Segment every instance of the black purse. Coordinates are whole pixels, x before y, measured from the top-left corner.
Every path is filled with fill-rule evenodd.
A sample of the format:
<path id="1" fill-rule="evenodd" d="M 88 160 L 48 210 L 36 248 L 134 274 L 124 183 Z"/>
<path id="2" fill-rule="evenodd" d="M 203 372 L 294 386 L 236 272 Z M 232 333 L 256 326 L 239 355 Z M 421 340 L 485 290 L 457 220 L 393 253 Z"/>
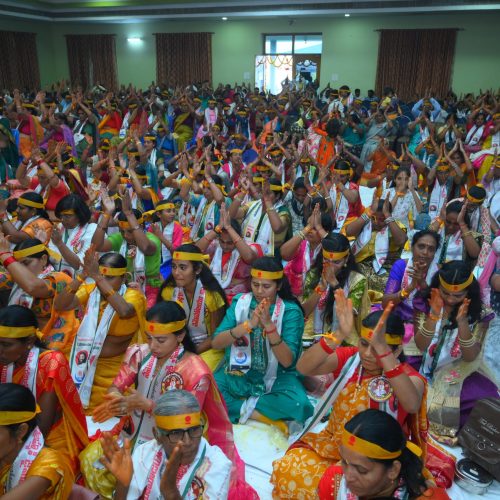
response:
<path id="1" fill-rule="evenodd" d="M 500 480 L 500 399 L 496 398 L 488 398 L 477 401 L 465 425 L 458 433 L 458 443 L 462 446 L 464 455 L 490 473 L 495 479 Z"/>

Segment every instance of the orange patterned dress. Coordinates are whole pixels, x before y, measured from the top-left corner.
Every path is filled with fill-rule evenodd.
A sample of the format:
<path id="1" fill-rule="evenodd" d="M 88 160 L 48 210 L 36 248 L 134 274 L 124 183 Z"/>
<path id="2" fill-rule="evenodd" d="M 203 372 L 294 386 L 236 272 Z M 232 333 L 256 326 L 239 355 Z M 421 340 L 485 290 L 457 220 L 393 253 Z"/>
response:
<path id="1" fill-rule="evenodd" d="M 355 415 L 369 408 L 375 408 L 390 412 L 407 431 L 409 414 L 397 403 L 397 398 L 393 396 L 384 404 L 380 404 L 371 400 L 368 394 L 368 385 L 374 377 L 360 375 L 360 364 L 352 376 L 347 382 L 334 403 L 327 426 L 319 433 L 309 432 L 291 446 L 283 457 L 273 462 L 273 473 L 270 481 L 274 485 L 273 498 L 304 500 L 315 497 L 319 482 L 327 468 L 340 460 L 339 451 L 342 433 L 345 423 Z M 357 354 L 357 348 L 350 347 L 336 349 L 339 365 L 334 374 L 335 379 L 349 358 Z M 423 378 L 409 366 L 404 365 L 408 375 Z M 428 428 L 425 420 L 424 427 Z"/>
<path id="2" fill-rule="evenodd" d="M 44 395 L 50 393 L 55 393 L 58 401 L 55 411 L 55 415 L 60 415 L 59 419 L 55 422 L 45 440 L 45 445 L 60 452 L 70 465 L 75 473 L 78 469 L 78 456 L 81 451 L 88 443 L 87 425 L 81 401 L 71 376 L 68 362 L 62 353 L 57 351 L 43 351 L 39 354 L 36 378 L 36 391 L 35 398 L 39 402 Z M 0 371 L 0 377 L 3 382 L 11 382 L 24 385 L 25 373 L 25 366 L 14 369 L 11 381 L 6 380 L 7 366 L 1 366 Z"/>

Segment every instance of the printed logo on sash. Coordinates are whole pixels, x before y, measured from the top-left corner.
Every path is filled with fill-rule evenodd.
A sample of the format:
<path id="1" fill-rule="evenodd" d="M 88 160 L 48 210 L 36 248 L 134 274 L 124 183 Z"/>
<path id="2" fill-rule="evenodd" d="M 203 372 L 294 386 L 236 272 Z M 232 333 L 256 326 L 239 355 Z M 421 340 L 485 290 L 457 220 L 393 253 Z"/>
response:
<path id="1" fill-rule="evenodd" d="M 161 385 L 161 389 L 162 393 L 171 390 L 178 389 L 182 389 L 184 384 L 182 376 L 178 373 L 174 372 L 167 375 L 162 381 Z"/>

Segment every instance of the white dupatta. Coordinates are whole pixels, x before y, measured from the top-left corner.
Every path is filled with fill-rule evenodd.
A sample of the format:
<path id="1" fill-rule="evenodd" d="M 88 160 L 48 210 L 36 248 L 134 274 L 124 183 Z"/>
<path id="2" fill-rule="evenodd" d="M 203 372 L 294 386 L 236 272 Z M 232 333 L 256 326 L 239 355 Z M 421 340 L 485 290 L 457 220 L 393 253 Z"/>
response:
<path id="1" fill-rule="evenodd" d="M 448 192 L 447 181 L 442 185 L 438 183 L 440 182 L 436 179 L 430 196 L 429 203 L 429 216 L 433 219 L 438 216 L 443 205 L 446 201 L 447 196 Z"/>
<path id="2" fill-rule="evenodd" d="M 390 243 L 389 238 L 389 227 L 386 226 L 376 234 L 374 249 L 375 257 L 373 260 L 373 268 L 377 274 L 385 274 L 387 270 L 383 269 L 383 265 L 386 261 L 389 250 Z M 370 242 L 372 235 L 372 223 L 370 220 L 363 228 L 357 239 L 354 242 L 351 247 L 353 254 L 356 255 Z"/>
<path id="3" fill-rule="evenodd" d="M 216 203 L 214 199 L 209 203 L 204 196 L 197 209 L 193 225 L 190 234 L 192 239 L 196 239 L 199 231 L 203 222 L 203 235 L 215 228 L 215 211 Z M 206 207 L 206 213 L 204 212 Z"/>
<path id="4" fill-rule="evenodd" d="M 336 186 L 335 185 L 330 188 L 330 196 L 332 201 L 333 207 L 333 212 L 332 217 L 335 222 L 336 220 L 336 228 L 333 232 L 340 232 L 347 218 L 349 208 L 349 204 L 347 199 L 341 192 L 337 192 Z M 345 183 L 344 187 L 348 190 L 350 185 L 349 181 Z"/>
<path id="5" fill-rule="evenodd" d="M 480 126 L 474 125 L 469 131 L 465 139 L 464 143 L 469 146 L 473 146 L 477 145 L 480 141 L 484 131 L 484 125 Z"/>
<path id="6" fill-rule="evenodd" d="M 239 251 L 235 248 L 232 252 L 230 257 L 224 269 L 222 266 L 222 258 L 223 254 L 221 246 L 217 245 L 210 267 L 213 274 L 221 286 L 224 290 L 230 286 L 234 273 L 240 261 L 240 256 Z"/>
<path id="7" fill-rule="evenodd" d="M 190 336 L 196 346 L 208 338 L 208 332 L 205 323 L 205 299 L 206 291 L 198 278 L 196 285 L 192 305 L 190 306 L 187 298 L 184 289 L 180 287 L 175 287 L 173 293 L 172 300 L 180 303 L 185 311 L 188 321 Z"/>
<path id="8" fill-rule="evenodd" d="M 133 275 L 132 280 L 140 285 L 142 292 L 145 293 L 146 278 L 145 267 L 145 258 L 144 253 L 140 250 L 138 246 L 129 246 L 127 242 L 123 240 L 119 253 L 127 259 L 130 257 L 133 263 Z"/>
<path id="9" fill-rule="evenodd" d="M 245 354 L 245 368 L 240 369 L 245 373 L 251 368 L 251 347 L 250 334 L 244 334 L 244 346 L 238 346 L 236 342 L 231 345 L 230 360 L 230 364 L 238 363 L 242 358 L 241 354 Z M 266 393 L 270 393 L 277 376 L 278 365 L 278 361 L 266 337 L 267 366 L 264 378 L 265 389 Z M 242 294 L 236 305 L 235 313 L 237 324 L 241 324 L 248 319 L 250 312 L 250 305 L 253 297 L 252 293 Z M 283 317 L 285 310 L 285 306 L 284 302 L 280 297 L 276 297 L 275 305 L 271 320 L 276 327 L 278 333 L 281 337 Z M 260 397 L 252 396 L 243 403 L 240 413 L 240 423 L 244 424 L 252 414 Z"/>
<path id="10" fill-rule="evenodd" d="M 16 487 L 25 481 L 28 471 L 42 449 L 44 445 L 44 439 L 39 427 L 35 427 L 24 444 L 11 466 L 5 486 L 5 492 L 8 492 Z"/>
<path id="11" fill-rule="evenodd" d="M 100 307 L 101 293 L 97 286 L 96 286 L 89 296 L 87 307 L 83 320 L 79 328 L 73 344 L 70 357 L 71 375 L 78 389 L 81 401 L 84 408 L 88 407 L 90 399 L 94 377 L 98 360 L 112 321 L 115 311 L 112 306 L 108 303 L 99 322 L 98 319 Z M 122 297 L 126 290 L 126 286 L 123 284 L 118 292 Z M 82 355 L 84 359 L 80 359 Z"/>

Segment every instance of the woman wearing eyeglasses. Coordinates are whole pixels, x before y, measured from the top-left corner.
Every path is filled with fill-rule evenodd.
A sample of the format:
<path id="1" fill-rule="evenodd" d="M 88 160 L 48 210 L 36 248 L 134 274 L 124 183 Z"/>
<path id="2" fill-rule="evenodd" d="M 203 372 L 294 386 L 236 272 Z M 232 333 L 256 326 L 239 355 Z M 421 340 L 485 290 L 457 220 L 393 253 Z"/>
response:
<path id="1" fill-rule="evenodd" d="M 165 393 L 158 399 L 154 413 L 155 426 L 154 431 L 155 439 L 143 444 L 135 449 L 132 456 L 129 440 L 125 441 L 122 449 L 110 435 L 105 434 L 103 441 L 104 457 L 100 460 L 117 479 L 117 485 L 114 496 L 116 500 L 147 498 L 167 498 L 171 500 L 207 498 L 227 498 L 228 494 L 231 469 L 231 463 L 218 447 L 209 445 L 202 435 L 203 429 L 199 404 L 195 396 L 184 390 L 173 390 Z"/>

